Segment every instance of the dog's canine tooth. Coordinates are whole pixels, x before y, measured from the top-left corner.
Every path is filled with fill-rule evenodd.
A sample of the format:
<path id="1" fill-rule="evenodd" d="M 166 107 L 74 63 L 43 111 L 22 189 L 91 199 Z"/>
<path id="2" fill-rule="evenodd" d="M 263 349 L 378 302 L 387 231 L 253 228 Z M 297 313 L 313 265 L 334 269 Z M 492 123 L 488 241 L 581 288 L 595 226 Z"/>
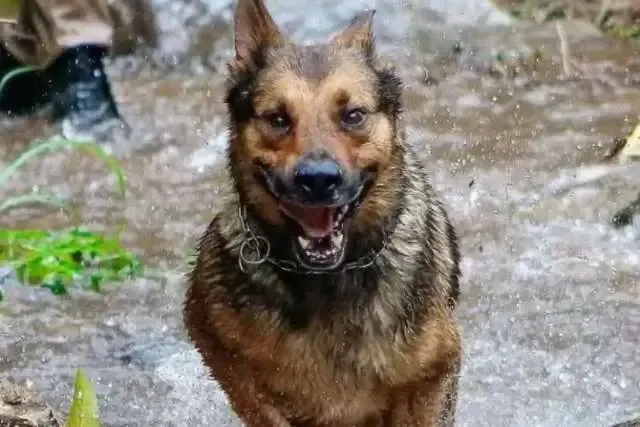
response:
<path id="1" fill-rule="evenodd" d="M 302 236 L 298 236 L 298 242 L 300 245 L 302 249 L 306 250 L 310 247 L 311 243 L 311 241 Z"/>
<path id="2" fill-rule="evenodd" d="M 331 236 L 331 241 L 334 249 L 335 248 L 340 248 L 342 245 L 344 234 L 340 232 L 336 232 L 338 233 L 333 233 Z"/>

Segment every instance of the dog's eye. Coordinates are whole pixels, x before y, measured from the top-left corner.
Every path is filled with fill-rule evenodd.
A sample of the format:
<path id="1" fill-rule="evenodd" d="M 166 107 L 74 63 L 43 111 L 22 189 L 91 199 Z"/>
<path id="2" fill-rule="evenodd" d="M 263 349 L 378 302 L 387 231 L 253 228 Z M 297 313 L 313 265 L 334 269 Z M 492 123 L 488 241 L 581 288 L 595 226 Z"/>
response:
<path id="1" fill-rule="evenodd" d="M 276 130 L 283 132 L 288 131 L 291 125 L 291 121 L 289 117 L 286 113 L 282 112 L 275 112 L 273 113 L 269 113 L 263 116 L 263 118 L 270 126 Z"/>
<path id="2" fill-rule="evenodd" d="M 343 125 L 347 127 L 357 127 L 363 124 L 366 118 L 366 112 L 359 108 L 354 108 L 356 109 L 345 110 L 342 115 L 341 120 Z"/>

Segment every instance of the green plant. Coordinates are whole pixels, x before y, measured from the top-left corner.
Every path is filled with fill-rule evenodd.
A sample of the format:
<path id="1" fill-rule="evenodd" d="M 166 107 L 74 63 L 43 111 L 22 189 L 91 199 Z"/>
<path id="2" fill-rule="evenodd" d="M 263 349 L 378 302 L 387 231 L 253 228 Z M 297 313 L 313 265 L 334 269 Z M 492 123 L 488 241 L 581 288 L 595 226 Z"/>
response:
<path id="1" fill-rule="evenodd" d="M 56 232 L 41 230 L 0 230 L 0 260 L 12 266 L 21 282 L 28 285 L 39 285 L 47 288 L 57 295 L 64 295 L 71 284 L 83 286 L 99 292 L 106 282 L 120 281 L 142 274 L 142 265 L 135 255 L 126 250 L 118 240 L 107 238 L 87 230 L 75 228 Z"/>
<path id="2" fill-rule="evenodd" d="M 18 67 L 6 73 L 0 80 L 0 98 L 2 95 L 2 93 L 7 84 L 11 81 L 10 80 L 19 75 L 35 71 L 35 68 L 31 66 L 21 66 L 23 67 Z M 2 25 L 4 21 L 0 20 L 0 25 Z M 1 9 L 0 13 L 2 13 Z M 1 20 L 1 14 L 0 17 Z"/>
<path id="3" fill-rule="evenodd" d="M 0 188 L 4 187 L 10 178 L 22 167 L 34 158 L 40 155 L 72 147 L 81 149 L 104 161 L 115 175 L 117 180 L 117 188 L 121 197 L 124 199 L 126 191 L 126 180 L 120 164 L 117 158 L 107 153 L 98 145 L 89 141 L 83 141 L 69 140 L 61 138 L 51 138 L 49 140 L 36 144 L 22 154 L 0 174 Z M 27 193 L 10 197 L 0 203 L 0 213 L 16 207 L 34 203 L 41 203 L 60 208 L 67 208 L 65 201 L 53 195 L 36 191 L 32 191 Z"/>
<path id="4" fill-rule="evenodd" d="M 108 238 L 80 227 L 58 231 L 36 230 L 18 230 L 0 229 L 0 265 L 8 265 L 14 268 L 20 281 L 25 284 L 44 286 L 57 295 L 65 295 L 70 285 L 79 285 L 101 292 L 104 283 L 112 281 L 120 281 L 142 274 L 142 265 L 135 255 L 125 249 L 118 238 Z M 105 162 L 116 177 L 118 193 L 124 201 L 126 193 L 126 179 L 118 160 L 107 153 L 95 143 L 54 138 L 36 145 L 21 155 L 8 167 L 0 173 L 0 188 L 6 185 L 10 178 L 22 167 L 37 156 L 70 147 L 82 149 Z M 35 191 L 9 197 L 0 203 L 0 213 L 28 204 L 39 203 L 64 209 L 68 208 L 67 202 L 51 194 Z M 4 297 L 0 286 L 0 300 Z"/>
<path id="5" fill-rule="evenodd" d="M 96 394 L 90 380 L 82 368 L 78 368 L 76 372 L 73 397 L 68 420 L 67 421 L 67 427 L 101 427 L 99 407 Z"/>

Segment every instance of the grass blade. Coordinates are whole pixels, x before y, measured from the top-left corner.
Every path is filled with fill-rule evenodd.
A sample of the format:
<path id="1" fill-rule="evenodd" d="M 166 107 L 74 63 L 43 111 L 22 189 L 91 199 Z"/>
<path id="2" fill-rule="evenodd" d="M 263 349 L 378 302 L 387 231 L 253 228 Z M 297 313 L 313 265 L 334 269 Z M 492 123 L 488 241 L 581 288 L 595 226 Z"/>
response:
<path id="1" fill-rule="evenodd" d="M 11 209 L 29 204 L 42 204 L 51 206 L 66 210 L 68 207 L 66 201 L 51 194 L 31 192 L 21 195 L 10 197 L 0 204 L 0 214 Z"/>
<path id="2" fill-rule="evenodd" d="M 3 187 L 11 176 L 32 159 L 42 154 L 63 149 L 71 146 L 83 149 L 106 163 L 110 170 L 116 175 L 118 191 L 123 200 L 126 190 L 126 179 L 122 170 L 120 163 L 116 157 L 111 155 L 106 152 L 98 145 L 91 141 L 84 141 L 70 140 L 62 138 L 53 138 L 36 145 L 22 154 L 0 174 L 0 187 Z"/>
<path id="3" fill-rule="evenodd" d="M 31 72 L 35 70 L 35 68 L 30 66 L 24 66 L 22 67 L 16 68 L 10 71 L 3 76 L 0 80 L 0 96 L 2 96 L 2 93 L 6 85 L 15 77 L 21 74 Z M 2 22 L 0 22 L 0 25 L 2 25 Z"/>
<path id="4" fill-rule="evenodd" d="M 76 146 L 88 152 L 104 162 L 116 177 L 118 191 L 121 198 L 124 199 L 126 194 L 126 178 L 123 172 L 121 164 L 117 158 L 103 150 L 100 146 L 92 142 L 77 142 Z"/>
<path id="5" fill-rule="evenodd" d="M 99 408 L 97 398 L 92 384 L 83 369 L 78 368 L 76 373 L 73 398 L 69 416 L 67 423 L 67 427 L 101 427 Z"/>

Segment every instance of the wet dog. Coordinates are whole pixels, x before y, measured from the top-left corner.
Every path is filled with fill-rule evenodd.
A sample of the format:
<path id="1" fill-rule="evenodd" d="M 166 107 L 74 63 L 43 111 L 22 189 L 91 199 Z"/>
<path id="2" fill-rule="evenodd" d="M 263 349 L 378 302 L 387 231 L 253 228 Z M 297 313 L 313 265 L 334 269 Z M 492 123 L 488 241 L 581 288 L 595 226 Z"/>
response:
<path id="1" fill-rule="evenodd" d="M 402 82 L 391 67 L 382 64 L 376 54 L 372 28 L 373 11 L 364 12 L 325 44 L 299 46 L 283 35 L 260 0 L 238 0 L 235 18 L 235 57 L 231 62 L 226 101 L 229 115 L 228 182 L 214 197 L 222 198 L 222 209 L 214 218 L 200 242 L 197 262 L 191 275 L 184 311 L 186 329 L 211 372 L 228 396 L 234 410 L 248 427 L 443 426 L 453 426 L 461 348 L 453 313 L 458 296 L 459 256 L 455 232 L 413 149 L 405 141 L 402 117 Z"/>

